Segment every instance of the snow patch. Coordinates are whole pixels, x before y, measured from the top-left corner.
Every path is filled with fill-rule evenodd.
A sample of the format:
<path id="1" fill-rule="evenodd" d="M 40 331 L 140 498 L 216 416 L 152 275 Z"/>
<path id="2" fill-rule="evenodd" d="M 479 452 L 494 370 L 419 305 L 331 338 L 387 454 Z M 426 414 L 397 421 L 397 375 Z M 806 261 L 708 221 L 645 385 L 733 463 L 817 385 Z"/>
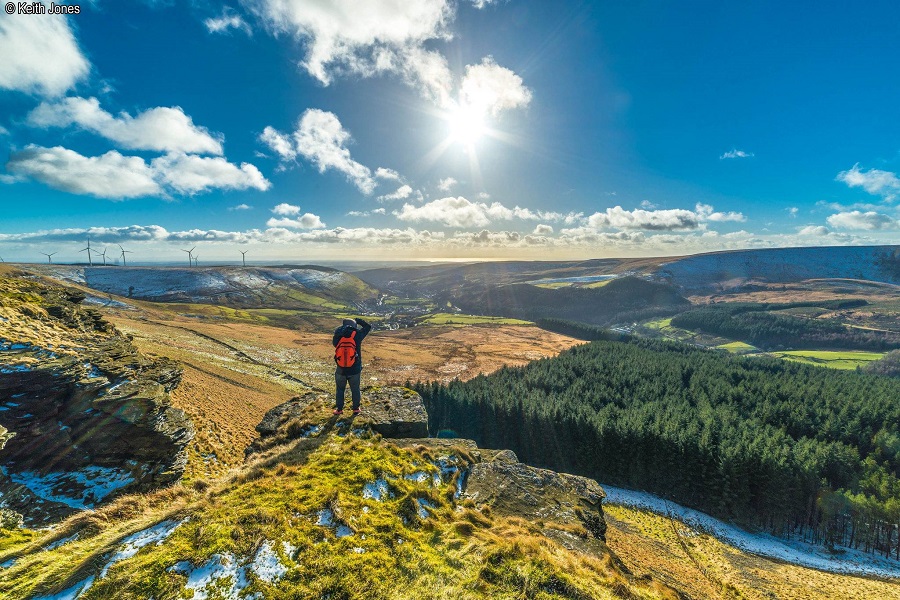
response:
<path id="1" fill-rule="evenodd" d="M 132 557 L 142 548 L 152 543 L 159 545 L 175 531 L 178 527 L 184 523 L 187 519 L 180 521 L 175 521 L 167 520 L 149 528 L 134 534 L 124 539 L 122 544 L 119 549 L 106 564 L 103 568 L 100 575 L 101 578 L 105 577 L 109 570 L 115 563 Z"/>
<path id="2" fill-rule="evenodd" d="M 427 500 L 422 498 L 417 499 L 418 506 L 417 511 L 419 518 L 424 520 L 428 518 L 430 514 L 428 509 L 435 509 L 434 505 Z"/>
<path id="3" fill-rule="evenodd" d="M 393 496 L 390 492 L 388 484 L 386 480 L 381 477 L 373 482 L 366 483 L 363 488 L 363 498 L 372 499 L 381 502 L 384 497 Z"/>
<path id="4" fill-rule="evenodd" d="M 251 568 L 258 578 L 268 583 L 274 583 L 283 577 L 286 573 L 287 569 L 282 563 L 271 542 L 267 539 L 260 547 L 256 554 L 252 563 Z"/>
<path id="5" fill-rule="evenodd" d="M 91 576 L 75 584 L 69 588 L 51 596 L 44 596 L 32 599 L 35 600 L 74 600 L 91 587 L 95 579 L 95 576 Z"/>
<path id="6" fill-rule="evenodd" d="M 238 598 L 240 594 L 249 584 L 247 577 L 247 566 L 239 566 L 233 554 L 227 553 L 223 555 L 215 554 L 205 563 L 195 568 L 189 561 L 181 561 L 168 570 L 187 576 L 185 588 L 193 591 L 193 600 L 206 600 L 211 592 L 215 591 L 227 598 Z M 230 588 L 223 589 L 219 581 L 228 578 L 232 581 Z"/>
<path id="7" fill-rule="evenodd" d="M 93 508 L 95 504 L 119 489 L 133 483 L 134 479 L 128 470 L 95 466 L 87 466 L 76 471 L 66 472 L 51 472 L 43 475 L 30 471 L 6 473 L 13 482 L 24 486 L 40 499 L 61 503 L 78 510 Z"/>
<path id="8" fill-rule="evenodd" d="M 712 535 L 718 539 L 747 552 L 797 565 L 835 573 L 896 578 L 900 577 L 900 562 L 855 550 L 848 549 L 838 558 L 830 554 L 821 546 L 793 540 L 787 540 L 763 533 L 751 533 L 721 521 L 704 513 L 678 505 L 648 493 L 602 485 L 607 495 L 604 502 L 608 504 L 621 505 L 648 510 L 655 513 L 675 518 L 689 526 Z"/>

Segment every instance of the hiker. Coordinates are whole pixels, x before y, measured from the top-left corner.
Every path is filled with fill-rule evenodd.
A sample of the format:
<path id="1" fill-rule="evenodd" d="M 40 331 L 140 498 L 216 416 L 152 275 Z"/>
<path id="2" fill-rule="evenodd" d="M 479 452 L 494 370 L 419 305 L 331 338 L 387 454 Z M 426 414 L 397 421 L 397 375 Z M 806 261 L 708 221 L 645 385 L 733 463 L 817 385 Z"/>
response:
<path id="1" fill-rule="evenodd" d="M 348 381 L 351 389 L 353 415 L 358 415 L 360 411 L 361 394 L 360 389 L 360 376 L 362 367 L 361 348 L 361 343 L 371 329 L 371 325 L 359 317 L 355 319 L 344 319 L 342 325 L 335 330 L 333 337 L 333 345 L 335 349 L 335 356 L 336 368 L 335 372 L 336 392 L 336 407 L 332 414 L 340 416 L 343 412 L 345 391 Z"/>

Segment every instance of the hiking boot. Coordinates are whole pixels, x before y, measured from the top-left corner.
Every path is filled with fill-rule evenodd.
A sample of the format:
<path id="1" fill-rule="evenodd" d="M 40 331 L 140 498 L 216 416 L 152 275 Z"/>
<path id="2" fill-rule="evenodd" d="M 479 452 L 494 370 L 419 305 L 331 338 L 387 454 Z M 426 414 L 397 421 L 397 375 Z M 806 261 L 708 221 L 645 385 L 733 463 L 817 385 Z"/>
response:
<path id="1" fill-rule="evenodd" d="M 361 413 L 361 409 L 355 409 L 351 412 L 353 412 L 353 415 L 359 415 Z"/>
<path id="2" fill-rule="evenodd" d="M 344 411 L 336 409 L 334 410 L 333 411 L 333 415 L 338 416 L 342 415 Z"/>

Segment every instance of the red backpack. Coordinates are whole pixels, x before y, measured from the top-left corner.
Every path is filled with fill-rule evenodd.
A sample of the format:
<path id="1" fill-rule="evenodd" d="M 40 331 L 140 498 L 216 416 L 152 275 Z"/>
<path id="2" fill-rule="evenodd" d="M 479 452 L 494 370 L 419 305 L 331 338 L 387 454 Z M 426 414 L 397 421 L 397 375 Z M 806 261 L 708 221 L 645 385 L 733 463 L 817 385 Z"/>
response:
<path id="1" fill-rule="evenodd" d="M 356 363 L 358 356 L 358 351 L 356 339 L 355 339 L 357 331 L 353 329 L 349 336 L 342 336 L 337 344 L 335 348 L 335 361 L 339 367 L 346 368 L 353 367 Z"/>

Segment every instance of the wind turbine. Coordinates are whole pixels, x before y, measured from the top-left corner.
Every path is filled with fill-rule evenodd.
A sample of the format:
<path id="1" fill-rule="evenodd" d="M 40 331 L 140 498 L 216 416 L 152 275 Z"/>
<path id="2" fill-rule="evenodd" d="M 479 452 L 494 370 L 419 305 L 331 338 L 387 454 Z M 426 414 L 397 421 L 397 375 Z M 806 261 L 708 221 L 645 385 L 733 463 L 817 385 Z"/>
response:
<path id="1" fill-rule="evenodd" d="M 125 254 L 128 253 L 132 253 L 132 251 L 126 251 L 121 245 L 117 244 L 121 250 L 121 254 L 123 266 L 127 266 Z"/>
<path id="2" fill-rule="evenodd" d="M 79 251 L 87 251 L 88 254 L 89 266 L 92 266 L 91 253 L 90 243 L 90 239 L 88 238 L 87 244 L 86 248 Z"/>
<path id="3" fill-rule="evenodd" d="M 196 256 L 193 257 L 194 265 L 196 268 L 198 265 L 198 257 Z"/>
<path id="4" fill-rule="evenodd" d="M 97 253 L 103 257 L 103 265 L 106 266 L 106 248 L 103 249 L 105 250 L 101 253 Z"/>
<path id="5" fill-rule="evenodd" d="M 51 257 L 57 253 L 59 252 L 49 253 L 51 254 L 49 254 L 41 252 L 41 254 L 43 254 L 48 257 L 48 263 L 51 264 L 52 264 L 52 262 Z"/>
<path id="6" fill-rule="evenodd" d="M 189 250 L 186 250 L 182 249 L 182 251 L 188 252 L 189 266 L 193 266 L 193 258 L 192 254 L 194 249 L 196 249 L 196 245 L 195 247 Z"/>
<path id="7" fill-rule="evenodd" d="M 246 263 L 245 256 L 248 251 L 241 251 L 239 252 L 243 255 L 242 256 L 243 267 L 246 267 Z"/>

